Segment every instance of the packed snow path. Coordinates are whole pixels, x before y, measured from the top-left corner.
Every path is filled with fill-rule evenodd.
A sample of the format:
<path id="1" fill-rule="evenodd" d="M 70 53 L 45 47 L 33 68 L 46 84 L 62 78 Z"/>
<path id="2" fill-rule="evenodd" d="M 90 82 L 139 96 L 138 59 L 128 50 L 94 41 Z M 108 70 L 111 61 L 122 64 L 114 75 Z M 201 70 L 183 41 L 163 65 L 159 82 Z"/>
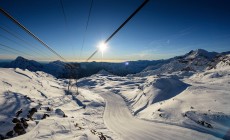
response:
<path id="1" fill-rule="evenodd" d="M 202 133 L 192 130 L 185 128 L 172 125 L 164 124 L 160 123 L 150 122 L 138 119 L 132 116 L 132 115 L 128 109 L 123 99 L 119 95 L 109 92 L 105 92 L 107 93 L 102 93 L 101 95 L 106 101 L 106 105 L 104 115 L 104 121 L 107 127 L 113 131 L 124 140 L 164 140 L 173 139 L 177 140 L 182 139 L 191 139 L 196 140 L 200 139 L 204 140 L 208 140 L 219 139 L 211 135 Z"/>

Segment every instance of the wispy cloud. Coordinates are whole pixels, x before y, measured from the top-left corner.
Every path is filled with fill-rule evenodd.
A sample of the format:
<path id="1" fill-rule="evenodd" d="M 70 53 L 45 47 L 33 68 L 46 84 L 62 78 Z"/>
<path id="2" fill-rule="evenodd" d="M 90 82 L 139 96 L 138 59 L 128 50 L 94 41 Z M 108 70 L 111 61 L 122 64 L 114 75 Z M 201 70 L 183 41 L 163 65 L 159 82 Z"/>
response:
<path id="1" fill-rule="evenodd" d="M 164 59 L 172 57 L 176 55 L 176 53 L 163 52 L 159 52 L 154 49 L 145 49 L 147 50 L 139 51 L 141 52 L 131 54 L 126 56 L 128 58 L 134 60 L 151 60 Z"/>
<path id="2" fill-rule="evenodd" d="M 190 34 L 192 29 L 192 27 L 190 27 L 180 30 L 176 33 L 169 36 L 167 36 L 159 40 L 154 40 L 148 43 L 150 44 L 146 45 L 149 47 L 147 48 L 154 48 L 156 50 L 160 50 L 166 46 L 168 46 L 169 47 L 175 40 L 180 39 Z"/>

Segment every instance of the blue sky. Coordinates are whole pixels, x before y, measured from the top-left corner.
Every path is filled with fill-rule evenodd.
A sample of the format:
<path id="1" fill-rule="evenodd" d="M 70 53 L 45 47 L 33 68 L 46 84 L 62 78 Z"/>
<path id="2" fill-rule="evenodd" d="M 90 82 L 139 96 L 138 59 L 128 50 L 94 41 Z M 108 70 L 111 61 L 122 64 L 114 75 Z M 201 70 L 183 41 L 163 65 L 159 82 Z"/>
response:
<path id="1" fill-rule="evenodd" d="M 151 0 L 122 30 L 116 34 L 108 44 L 108 49 L 104 52 L 103 59 L 100 52 L 91 60 L 106 61 L 147 60 L 162 59 L 169 58 L 175 56 L 184 54 L 188 52 L 199 48 L 217 52 L 230 51 L 230 0 Z M 67 18 L 66 23 L 61 7 L 60 0 L 0 0 L 0 6 L 24 25 L 57 52 L 70 61 L 83 61 L 95 51 L 98 43 L 108 38 L 120 25 L 143 1 L 141 0 L 94 0 L 92 11 L 87 32 L 86 31 L 85 45 L 81 52 L 82 43 L 86 25 L 87 17 L 90 6 L 90 0 L 62 0 L 65 12 Z M 42 46 L 1 14 L 0 17 L 0 27 L 12 32 L 24 40 L 23 41 L 0 29 L 0 44 L 6 45 L 25 53 L 12 53 L 15 51 L 6 51 L 6 48 L 0 46 L 0 59 L 12 59 L 19 55 L 23 56 L 30 59 L 41 60 L 54 60 L 58 59 Z"/>

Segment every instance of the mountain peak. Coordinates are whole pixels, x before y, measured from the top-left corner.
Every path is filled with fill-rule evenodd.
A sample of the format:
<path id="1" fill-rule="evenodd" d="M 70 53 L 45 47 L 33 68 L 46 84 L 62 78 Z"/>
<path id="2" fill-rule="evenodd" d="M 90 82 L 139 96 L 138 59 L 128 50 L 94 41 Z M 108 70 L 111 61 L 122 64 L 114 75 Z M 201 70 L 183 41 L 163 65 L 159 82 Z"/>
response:
<path id="1" fill-rule="evenodd" d="M 32 71 L 36 71 L 41 69 L 42 65 L 39 63 L 33 60 L 29 60 L 24 58 L 20 56 L 18 56 L 15 60 L 10 63 L 10 66 L 14 68 L 28 69 L 28 70 Z"/>
<path id="2" fill-rule="evenodd" d="M 197 49 L 193 52 L 196 52 L 200 54 L 203 53 L 210 53 L 206 50 L 202 49 Z"/>
<path id="3" fill-rule="evenodd" d="M 101 70 L 96 74 L 107 75 L 111 75 L 111 73 L 107 72 L 107 71 L 103 69 Z"/>
<path id="4" fill-rule="evenodd" d="M 28 60 L 22 57 L 22 56 L 18 56 L 14 61 L 24 60 Z"/>
<path id="5" fill-rule="evenodd" d="M 218 53 L 216 52 L 209 52 L 203 49 L 196 49 L 198 50 L 193 50 L 186 54 L 185 57 L 187 59 L 193 59 L 199 57 L 204 57 L 208 59 L 211 59 L 215 57 Z"/>

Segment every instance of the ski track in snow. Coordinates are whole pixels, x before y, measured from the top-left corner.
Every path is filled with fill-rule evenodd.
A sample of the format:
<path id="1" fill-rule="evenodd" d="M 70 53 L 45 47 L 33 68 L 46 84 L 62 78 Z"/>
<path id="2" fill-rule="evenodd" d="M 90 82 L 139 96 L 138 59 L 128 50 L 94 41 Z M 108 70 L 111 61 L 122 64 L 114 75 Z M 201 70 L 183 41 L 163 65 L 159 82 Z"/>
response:
<path id="1" fill-rule="evenodd" d="M 121 139 L 128 140 L 169 140 L 167 139 L 176 140 L 183 139 L 199 140 L 212 140 L 219 139 L 211 135 L 207 134 L 206 134 L 189 129 L 172 125 L 169 125 L 161 123 L 150 122 L 138 119 L 132 116 L 132 115 L 128 109 L 123 99 L 119 95 L 109 92 L 105 92 L 100 94 L 105 100 L 106 101 L 106 105 L 104 115 L 104 121 L 107 127 L 116 133 Z"/>

